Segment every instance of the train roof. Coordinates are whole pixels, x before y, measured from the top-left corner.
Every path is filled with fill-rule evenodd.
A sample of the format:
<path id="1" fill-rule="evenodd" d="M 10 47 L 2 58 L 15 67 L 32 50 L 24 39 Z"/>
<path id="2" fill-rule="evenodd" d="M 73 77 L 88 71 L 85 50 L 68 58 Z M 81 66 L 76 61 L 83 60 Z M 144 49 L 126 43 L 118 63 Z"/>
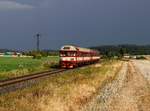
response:
<path id="1" fill-rule="evenodd" d="M 99 52 L 97 50 L 87 49 L 89 48 L 84 48 L 76 46 L 70 45 L 65 45 L 63 46 L 62 46 L 60 50 L 63 51 L 76 51 L 89 52 Z"/>

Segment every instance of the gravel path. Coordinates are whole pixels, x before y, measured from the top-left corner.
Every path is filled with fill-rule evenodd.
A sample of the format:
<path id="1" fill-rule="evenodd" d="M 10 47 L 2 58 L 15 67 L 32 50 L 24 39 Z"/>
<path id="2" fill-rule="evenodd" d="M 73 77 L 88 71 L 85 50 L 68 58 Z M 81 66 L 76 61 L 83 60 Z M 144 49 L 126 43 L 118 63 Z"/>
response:
<path id="1" fill-rule="evenodd" d="M 118 74 L 118 75 L 114 81 L 108 84 L 102 89 L 100 90 L 99 95 L 95 98 L 86 106 L 81 110 L 84 111 L 150 111 L 150 88 L 147 80 L 143 74 L 139 73 L 136 68 L 139 68 L 134 65 L 133 66 L 134 61 L 130 62 L 125 62 L 121 70 Z"/>
<path id="2" fill-rule="evenodd" d="M 144 60 L 134 60 L 132 61 L 134 65 L 138 68 L 141 73 L 142 75 L 143 73 L 143 75 L 148 81 L 150 85 L 150 61 Z"/>

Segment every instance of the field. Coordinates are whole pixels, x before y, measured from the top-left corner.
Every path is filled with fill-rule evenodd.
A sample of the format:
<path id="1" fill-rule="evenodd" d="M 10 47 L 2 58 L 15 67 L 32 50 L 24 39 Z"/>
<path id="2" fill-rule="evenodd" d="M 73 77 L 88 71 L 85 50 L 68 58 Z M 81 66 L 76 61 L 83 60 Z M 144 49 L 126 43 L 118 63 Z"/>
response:
<path id="1" fill-rule="evenodd" d="M 35 72 L 40 71 L 51 69 L 50 68 L 51 63 L 58 63 L 59 59 L 59 57 L 55 56 L 51 56 L 53 57 L 47 57 L 40 59 L 24 58 L 17 58 L 5 57 L 1 57 L 0 60 L 0 79 L 5 79 L 11 77 L 13 77 L 26 74 Z"/>
<path id="2" fill-rule="evenodd" d="M 122 63 L 121 61 L 102 61 L 104 62 L 91 66 L 84 67 L 80 69 L 75 69 L 64 73 L 60 75 L 55 75 L 48 78 L 44 80 L 44 81 L 37 85 L 26 89 L 1 96 L 0 97 L 0 110 L 5 111 L 57 111 L 78 111 L 84 105 L 95 95 L 96 95 L 100 87 L 101 87 L 112 80 L 114 80 L 113 79 L 120 68 Z"/>

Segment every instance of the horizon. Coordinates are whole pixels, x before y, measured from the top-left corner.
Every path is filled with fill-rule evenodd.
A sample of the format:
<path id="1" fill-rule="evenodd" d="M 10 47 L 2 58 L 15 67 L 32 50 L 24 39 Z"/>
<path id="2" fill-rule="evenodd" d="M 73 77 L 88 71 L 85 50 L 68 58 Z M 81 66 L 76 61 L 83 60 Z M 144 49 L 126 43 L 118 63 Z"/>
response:
<path id="1" fill-rule="evenodd" d="M 92 46 L 84 47 L 85 48 L 89 48 L 100 47 L 104 47 L 111 46 L 109 47 L 113 46 L 111 47 L 125 46 L 130 46 L 143 47 L 144 46 L 149 47 L 150 45 L 150 44 L 106 44 L 102 45 Z M 24 51 L 22 52 L 26 51 L 24 52 L 29 51 L 36 51 L 36 49 L 24 50 L 15 49 L 7 48 L 0 48 L 0 50 L 4 50 L 17 51 Z M 54 51 L 58 51 L 61 47 L 57 49 L 47 49 L 49 48 L 45 49 L 47 48 L 43 49 L 40 49 L 41 51 L 46 50 Z M 67 45 L 66 43 L 65 45 Z M 81 47 L 80 45 L 79 47 Z M 72 45 L 72 44 L 71 43 L 71 45 Z"/>

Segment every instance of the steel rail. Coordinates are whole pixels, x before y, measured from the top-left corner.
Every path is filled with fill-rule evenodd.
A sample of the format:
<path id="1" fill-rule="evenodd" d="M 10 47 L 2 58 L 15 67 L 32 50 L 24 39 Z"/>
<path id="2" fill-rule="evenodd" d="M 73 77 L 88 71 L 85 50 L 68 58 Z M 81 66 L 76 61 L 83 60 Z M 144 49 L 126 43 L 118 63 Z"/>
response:
<path id="1" fill-rule="evenodd" d="M 25 75 L 23 76 L 15 77 L 4 80 L 0 80 L 0 88 L 2 88 L 6 86 L 12 85 L 23 82 L 30 80 L 34 80 L 35 79 L 44 77 L 58 73 L 63 72 L 71 69 L 58 69 L 56 70 L 47 71 L 31 74 Z M 88 65 L 87 65 L 76 68 L 74 69 L 78 69 L 82 67 L 89 66 L 93 65 L 94 64 L 90 64 Z"/>
<path id="2" fill-rule="evenodd" d="M 33 74 L 22 76 L 17 77 L 13 78 L 12 78 L 5 80 L 0 81 L 0 87 L 2 87 L 6 86 L 11 85 L 22 82 L 29 80 L 31 80 L 37 78 L 44 77 L 50 75 L 51 75 L 62 72 L 66 71 L 68 69 L 58 69 L 60 70 L 47 71 Z"/>

